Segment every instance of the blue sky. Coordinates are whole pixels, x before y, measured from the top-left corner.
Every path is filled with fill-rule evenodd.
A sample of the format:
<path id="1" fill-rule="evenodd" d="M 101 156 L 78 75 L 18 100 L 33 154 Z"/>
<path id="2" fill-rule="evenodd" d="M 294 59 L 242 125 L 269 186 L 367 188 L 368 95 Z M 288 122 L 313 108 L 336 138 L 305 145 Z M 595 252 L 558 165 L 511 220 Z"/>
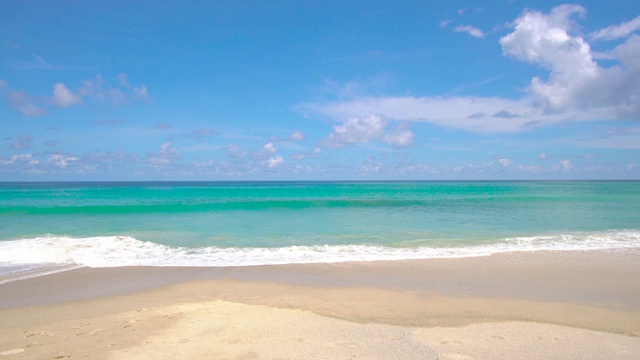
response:
<path id="1" fill-rule="evenodd" d="M 552 1 L 230 1 L 4 1 L 0 2 L 0 180 L 351 180 L 532 179 L 640 179 L 640 1 L 582 1 L 574 4 Z"/>

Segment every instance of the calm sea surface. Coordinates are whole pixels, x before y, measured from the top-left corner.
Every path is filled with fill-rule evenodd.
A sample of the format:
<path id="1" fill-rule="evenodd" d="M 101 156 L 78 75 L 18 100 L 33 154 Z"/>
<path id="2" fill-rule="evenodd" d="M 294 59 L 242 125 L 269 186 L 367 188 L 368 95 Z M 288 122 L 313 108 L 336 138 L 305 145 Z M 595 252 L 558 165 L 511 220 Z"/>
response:
<path id="1" fill-rule="evenodd" d="M 354 261 L 476 256 L 509 251 L 610 249 L 640 247 L 640 182 L 581 182 L 217 182 L 47 183 L 0 183 L 0 282 L 81 266 L 124 266 L 131 265 L 234 266 L 268 264 Z"/>

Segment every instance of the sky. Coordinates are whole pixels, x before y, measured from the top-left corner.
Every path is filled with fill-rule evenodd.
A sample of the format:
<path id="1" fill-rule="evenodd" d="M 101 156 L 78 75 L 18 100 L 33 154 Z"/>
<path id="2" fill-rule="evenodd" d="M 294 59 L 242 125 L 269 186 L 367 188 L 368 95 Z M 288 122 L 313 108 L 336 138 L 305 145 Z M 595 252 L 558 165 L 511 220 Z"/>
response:
<path id="1" fill-rule="evenodd" d="M 576 2 L 500 0 L 490 1 L 312 1 L 154 1 L 134 0 L 120 1 L 4 0 L 0 2 L 0 181 L 237 180 L 487 180 L 640 179 L 640 1 L 620 0 Z"/>

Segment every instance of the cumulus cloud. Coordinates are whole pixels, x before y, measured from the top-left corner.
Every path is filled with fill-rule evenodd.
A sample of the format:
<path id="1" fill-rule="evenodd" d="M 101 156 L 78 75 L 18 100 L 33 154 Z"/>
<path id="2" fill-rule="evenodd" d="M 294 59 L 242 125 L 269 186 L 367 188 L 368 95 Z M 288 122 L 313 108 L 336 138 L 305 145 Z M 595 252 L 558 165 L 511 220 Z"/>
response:
<path id="1" fill-rule="evenodd" d="M 179 157 L 180 153 L 178 149 L 174 147 L 173 147 L 171 142 L 166 142 L 159 147 L 159 154 L 164 157 L 169 158 L 174 158 Z"/>
<path id="2" fill-rule="evenodd" d="M 323 145 L 328 148 L 336 148 L 358 143 L 366 143 L 378 139 L 386 143 L 399 147 L 404 147 L 409 146 L 413 143 L 414 134 L 410 131 L 403 128 L 399 127 L 389 133 L 385 133 L 387 122 L 380 115 L 371 114 L 363 117 L 349 117 L 346 121 L 341 124 L 333 126 L 333 131 L 328 137 L 323 140 Z"/>
<path id="3" fill-rule="evenodd" d="M 70 163 L 75 162 L 79 160 L 77 157 L 67 156 L 62 155 L 58 154 L 53 154 L 55 155 L 51 155 L 48 159 L 48 163 L 52 164 L 61 168 L 67 168 L 67 167 Z"/>
<path id="4" fill-rule="evenodd" d="M 384 129 L 386 125 L 383 119 L 377 115 L 371 115 L 364 117 L 351 117 L 341 125 L 333 125 L 333 131 L 323 142 L 326 147 L 331 148 L 340 147 L 355 143 L 364 143 L 380 137 L 384 134 Z"/>
<path id="5" fill-rule="evenodd" d="M 300 141 L 305 139 L 305 135 L 300 131 L 297 130 L 295 131 L 287 137 L 287 139 L 295 141 Z"/>
<path id="6" fill-rule="evenodd" d="M 274 155 L 278 149 L 273 143 L 270 142 L 265 144 L 262 148 L 258 150 L 253 153 L 253 158 L 257 160 L 266 160 L 273 156 Z"/>
<path id="7" fill-rule="evenodd" d="M 635 34 L 624 43 L 616 47 L 613 52 L 620 64 L 609 68 L 602 68 L 594 59 L 590 46 L 583 37 L 576 35 L 576 25 L 571 19 L 572 15 L 582 15 L 587 11 L 579 5 L 562 5 L 553 9 L 549 15 L 531 10 L 526 11 L 514 22 L 514 31 L 500 39 L 504 53 L 517 59 L 539 65 L 551 72 L 546 81 L 538 77 L 532 78 L 528 91 L 535 103 L 548 113 L 561 113 L 577 109 L 582 110 L 596 109 L 605 110 L 609 118 L 636 119 L 640 118 L 640 90 L 638 86 L 640 82 L 640 62 L 637 57 L 640 53 L 640 38 Z"/>
<path id="8" fill-rule="evenodd" d="M 229 144 L 227 147 L 227 156 L 230 158 L 241 158 L 246 156 L 247 155 L 246 151 L 242 150 L 243 149 L 238 146 L 233 144 Z"/>
<path id="9" fill-rule="evenodd" d="M 561 160 L 560 162 L 563 170 L 567 171 L 572 169 L 573 167 L 573 165 L 570 160 Z"/>
<path id="10" fill-rule="evenodd" d="M 463 97 L 447 96 L 434 97 L 422 96 L 359 96 L 331 101 L 301 103 L 296 109 L 306 114 L 318 114 L 338 120 L 374 113 L 390 120 L 425 122 L 445 127 L 486 133 L 522 131 L 535 126 L 541 126 L 568 121 L 586 121 L 623 119 L 640 121 L 640 36 L 629 31 L 635 21 L 618 26 L 625 31 L 613 31 L 619 27 L 610 27 L 609 33 L 629 36 L 609 51 L 613 65 L 605 68 L 598 63 L 588 42 L 580 35 L 579 28 L 574 19 L 587 11 L 578 5 L 561 5 L 546 13 L 527 9 L 512 23 L 510 32 L 499 40 L 504 55 L 540 67 L 548 72 L 547 78 L 534 76 L 521 99 L 493 97 L 467 96 Z M 329 144 L 340 145 L 348 144 L 350 124 L 346 122 L 325 141 Z"/>
<path id="11" fill-rule="evenodd" d="M 55 106 L 60 107 L 67 107 L 81 103 L 81 98 L 73 93 L 62 83 L 56 83 L 53 87 L 53 95 L 51 99 L 51 103 Z"/>
<path id="12" fill-rule="evenodd" d="M 513 165 L 513 161 L 509 159 L 505 158 L 499 158 L 497 160 L 500 165 L 504 167 L 512 166 Z"/>
<path id="13" fill-rule="evenodd" d="M 459 33 L 462 32 L 468 33 L 470 35 L 476 38 L 481 38 L 485 37 L 483 31 L 477 28 L 470 25 L 462 25 L 454 27 L 454 31 Z"/>
<path id="14" fill-rule="evenodd" d="M 281 165 L 284 163 L 284 159 L 280 156 L 273 156 L 275 157 L 270 157 L 270 158 L 266 160 L 266 163 L 269 168 L 273 168 Z"/>
<path id="15" fill-rule="evenodd" d="M 612 40 L 627 37 L 632 33 L 640 29 L 640 16 L 638 16 L 630 21 L 617 25 L 607 27 L 594 32 L 589 35 L 590 39 L 595 40 Z"/>
<path id="16" fill-rule="evenodd" d="M 128 89 L 108 86 L 101 76 L 99 75 L 93 79 L 82 81 L 79 89 L 75 93 L 63 83 L 59 82 L 53 85 L 53 92 L 51 97 L 42 97 L 32 96 L 23 91 L 15 90 L 11 89 L 6 81 L 1 80 L 0 85 L 0 91 L 5 94 L 7 100 L 10 106 L 27 116 L 40 116 L 46 114 L 48 108 L 52 106 L 60 108 L 65 108 L 81 104 L 85 98 L 93 102 L 107 102 L 113 105 L 121 105 L 130 103 L 134 101 L 146 101 L 149 97 L 148 91 L 145 85 L 141 85 L 132 89 Z M 120 74 L 118 77 L 121 84 L 128 84 L 128 80 L 125 74 Z"/>
<path id="17" fill-rule="evenodd" d="M 10 158 L 6 160 L 4 159 L 0 159 L 0 165 L 9 165 L 14 164 L 25 163 L 29 165 L 35 165 L 39 164 L 39 160 L 35 159 L 32 154 L 20 154 L 18 155 L 14 155 L 10 157 Z"/>
<path id="18" fill-rule="evenodd" d="M 172 164 L 172 162 L 180 157 L 180 152 L 177 148 L 173 146 L 172 142 L 166 142 L 160 145 L 157 152 L 150 155 L 149 160 L 151 167 L 158 168 Z"/>
<path id="19" fill-rule="evenodd" d="M 268 143 L 263 146 L 263 151 L 266 153 L 272 154 L 276 152 L 277 151 L 277 147 L 274 146 L 273 143 Z"/>

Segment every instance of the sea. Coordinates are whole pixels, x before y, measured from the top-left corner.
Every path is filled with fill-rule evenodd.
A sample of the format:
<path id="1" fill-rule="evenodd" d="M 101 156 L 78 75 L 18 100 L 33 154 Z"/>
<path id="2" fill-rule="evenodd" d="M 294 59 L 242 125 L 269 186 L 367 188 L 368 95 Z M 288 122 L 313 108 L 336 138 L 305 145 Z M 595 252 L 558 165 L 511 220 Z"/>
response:
<path id="1" fill-rule="evenodd" d="M 193 266 L 216 267 L 282 264 L 473 257 L 505 252 L 611 250 L 640 247 L 640 181 L 470 181 L 426 182 L 13 182 L 0 182 L 0 283 L 18 280 L 83 267 L 154 266 Z"/>

